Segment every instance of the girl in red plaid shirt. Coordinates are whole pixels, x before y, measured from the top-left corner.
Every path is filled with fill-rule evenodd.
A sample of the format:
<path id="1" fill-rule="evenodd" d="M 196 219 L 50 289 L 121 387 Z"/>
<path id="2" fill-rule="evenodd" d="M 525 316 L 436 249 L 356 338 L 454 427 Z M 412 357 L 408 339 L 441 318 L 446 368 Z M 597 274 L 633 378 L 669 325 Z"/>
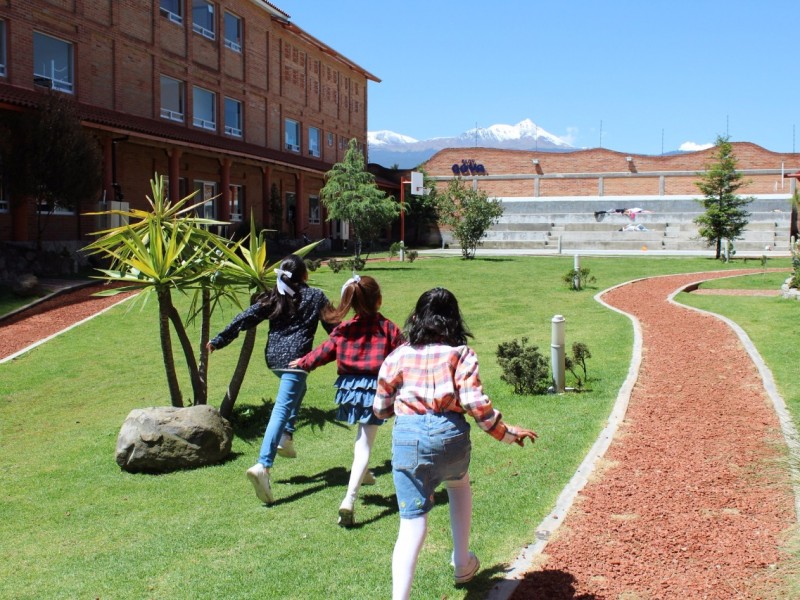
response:
<path id="1" fill-rule="evenodd" d="M 377 417 L 386 418 L 395 415 L 392 446 L 392 466 L 400 517 L 400 527 L 392 558 L 393 600 L 403 600 L 409 597 L 418 557 L 427 533 L 427 516 L 433 505 L 435 489 L 444 481 L 448 495 L 453 546 L 452 560 L 455 584 L 462 584 L 471 580 L 480 568 L 480 561 L 469 549 L 472 501 L 468 469 L 471 456 L 470 427 L 465 418 L 468 413 L 480 428 L 499 441 L 523 446 L 526 439 L 535 441 L 536 433 L 527 429 L 507 425 L 484 392 L 479 376 L 477 355 L 466 343 L 471 335 L 465 325 L 455 296 L 446 289 L 436 288 L 423 293 L 406 323 L 408 342 L 387 357 L 378 374 L 378 389 L 373 409 Z"/>
<path id="2" fill-rule="evenodd" d="M 322 317 L 327 323 L 339 323 L 325 342 L 308 354 L 290 363 L 290 366 L 308 371 L 336 360 L 338 376 L 335 385 L 337 389 L 335 400 L 337 407 L 336 419 L 358 427 L 354 448 L 354 457 L 347 493 L 339 508 L 338 524 L 347 528 L 354 524 L 354 506 L 362 483 L 374 483 L 374 477 L 367 469 L 373 443 L 379 426 L 386 421 L 375 416 L 372 409 L 377 383 L 377 373 L 386 356 L 403 343 L 403 337 L 399 328 L 379 312 L 382 302 L 380 287 L 373 277 L 355 275 L 343 285 L 340 305 L 323 310 Z M 352 319 L 341 322 L 351 309 L 356 313 Z"/>

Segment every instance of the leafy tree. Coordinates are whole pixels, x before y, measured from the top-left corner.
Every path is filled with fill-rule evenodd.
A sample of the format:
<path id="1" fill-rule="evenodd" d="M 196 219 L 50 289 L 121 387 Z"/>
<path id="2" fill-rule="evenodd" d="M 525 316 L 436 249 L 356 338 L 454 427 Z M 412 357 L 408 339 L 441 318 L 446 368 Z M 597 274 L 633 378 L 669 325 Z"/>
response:
<path id="1" fill-rule="evenodd" d="M 573 376 L 576 380 L 576 388 L 581 389 L 584 383 L 588 381 L 588 375 L 586 363 L 586 359 L 591 358 L 591 353 L 586 344 L 579 342 L 572 343 L 572 356 L 565 356 L 565 367 Z M 583 378 L 579 376 L 576 370 L 579 366 L 582 370 Z"/>
<path id="2" fill-rule="evenodd" d="M 399 208 L 392 197 L 387 195 L 377 187 L 374 176 L 367 171 L 363 154 L 358 148 L 357 139 L 351 139 L 343 162 L 337 163 L 326 174 L 326 183 L 320 191 L 321 200 L 328 210 L 327 221 L 339 219 L 349 221 L 356 237 L 355 250 L 355 257 L 360 259 L 362 243 L 374 240 L 399 214 Z"/>
<path id="3" fill-rule="evenodd" d="M 427 194 L 418 195 L 410 194 L 405 196 L 405 226 L 406 240 L 410 240 L 415 243 L 419 243 L 422 234 L 427 228 L 427 226 L 437 223 L 438 213 L 437 213 L 436 190 L 434 182 L 430 179 L 423 167 L 416 170 L 422 173 L 423 177 L 423 187 L 430 192 Z"/>
<path id="4" fill-rule="evenodd" d="M 450 227 L 453 234 L 461 247 L 462 255 L 465 259 L 473 259 L 478 246 L 488 230 L 502 216 L 504 208 L 498 199 L 489 199 L 485 192 L 474 189 L 470 186 L 463 185 L 459 178 L 453 178 L 443 193 L 437 193 L 435 197 L 439 222 Z"/>
<path id="5" fill-rule="evenodd" d="M 716 142 L 715 163 L 707 167 L 706 171 L 699 174 L 701 180 L 696 184 L 705 197 L 701 202 L 707 212 L 693 220 L 699 227 L 699 235 L 706 240 L 708 246 L 715 246 L 715 259 L 721 258 L 723 240 L 734 240 L 739 238 L 747 225 L 750 214 L 745 208 L 754 199 L 750 197 L 740 197 L 736 193 L 741 187 L 747 184 L 742 174 L 736 171 L 737 160 L 728 137 L 718 136 Z"/>
<path id="6" fill-rule="evenodd" d="M 102 163 L 101 152 L 96 139 L 81 126 L 73 101 L 63 93 L 51 92 L 44 99 L 38 110 L 25 113 L 10 113 L 5 128 L 15 142 L 4 147 L 3 162 L 14 176 L 9 179 L 11 196 L 19 202 L 17 209 L 26 210 L 29 203 L 34 203 L 37 209 L 37 248 L 41 248 L 41 240 L 49 217 L 57 207 L 72 210 L 79 214 L 85 202 L 96 200 L 101 186 Z M 76 221 L 78 227 L 77 236 L 81 237 L 79 217 Z"/>

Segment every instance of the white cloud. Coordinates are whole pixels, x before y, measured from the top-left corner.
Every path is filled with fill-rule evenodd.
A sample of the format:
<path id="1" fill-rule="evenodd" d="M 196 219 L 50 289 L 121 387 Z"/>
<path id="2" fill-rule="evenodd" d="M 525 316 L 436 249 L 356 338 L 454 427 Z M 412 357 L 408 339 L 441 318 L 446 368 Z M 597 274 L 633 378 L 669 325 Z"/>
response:
<path id="1" fill-rule="evenodd" d="M 679 150 L 686 152 L 693 152 L 707 149 L 713 147 L 714 145 L 713 143 L 699 144 L 691 141 L 687 141 L 680 145 Z"/>
<path id="2" fill-rule="evenodd" d="M 568 126 L 566 129 L 566 134 L 558 136 L 562 140 L 568 144 L 573 145 L 578 136 L 579 127 L 573 126 Z"/>

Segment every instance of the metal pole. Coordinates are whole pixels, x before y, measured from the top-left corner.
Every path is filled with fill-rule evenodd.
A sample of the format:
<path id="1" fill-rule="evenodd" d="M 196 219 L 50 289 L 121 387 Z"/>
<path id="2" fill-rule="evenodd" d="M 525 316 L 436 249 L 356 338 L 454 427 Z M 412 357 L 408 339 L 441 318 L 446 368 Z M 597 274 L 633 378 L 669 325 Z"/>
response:
<path id="1" fill-rule="evenodd" d="M 405 184 L 410 182 L 410 180 L 406 180 L 401 178 L 400 202 L 400 206 L 401 210 L 400 215 L 400 243 L 404 242 L 405 234 L 405 223 L 404 200 L 404 194 Z"/>
<path id="2" fill-rule="evenodd" d="M 577 290 L 581 290 L 580 275 L 580 257 L 577 253 L 574 257 L 574 270 L 573 285 L 573 289 Z"/>
<path id="3" fill-rule="evenodd" d="M 562 394 L 565 390 L 565 320 L 562 315 L 556 315 L 552 318 L 551 325 L 551 360 L 554 391 Z"/>

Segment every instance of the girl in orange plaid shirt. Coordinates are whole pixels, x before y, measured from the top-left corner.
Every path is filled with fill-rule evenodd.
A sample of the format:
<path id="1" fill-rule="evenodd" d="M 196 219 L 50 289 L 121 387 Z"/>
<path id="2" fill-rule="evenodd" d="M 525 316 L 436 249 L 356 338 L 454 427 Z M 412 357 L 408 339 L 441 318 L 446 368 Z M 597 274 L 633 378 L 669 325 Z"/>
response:
<path id="1" fill-rule="evenodd" d="M 400 527 L 392 558 L 393 600 L 409 598 L 417 560 L 427 532 L 427 516 L 432 507 L 436 487 L 444 481 L 448 494 L 453 548 L 454 583 L 462 584 L 471 580 L 480 568 L 480 561 L 469 549 L 469 533 L 471 522 L 472 498 L 468 472 L 471 450 L 466 412 L 473 418 L 479 427 L 497 440 L 523 446 L 526 439 L 534 441 L 538 434 L 530 430 L 506 425 L 485 394 L 479 376 L 477 355 L 466 343 L 471 335 L 464 324 L 455 295 L 442 288 L 436 288 L 422 294 L 406 324 L 407 344 L 392 352 L 383 363 L 378 376 L 378 389 L 373 408 L 376 416 L 382 418 L 396 416 L 393 431 L 392 456 L 393 475 L 400 515 Z"/>
<path id="2" fill-rule="evenodd" d="M 372 409 L 377 382 L 377 373 L 385 357 L 404 342 L 399 328 L 379 312 L 382 302 L 380 287 L 374 277 L 354 275 L 342 287 L 340 305 L 335 308 L 330 306 L 321 313 L 325 322 L 338 324 L 325 342 L 306 355 L 291 362 L 289 366 L 308 371 L 336 360 L 338 377 L 335 384 L 337 410 L 336 419 L 358 427 L 354 448 L 354 458 L 347 492 L 340 506 L 338 524 L 350 528 L 354 523 L 354 507 L 361 484 L 375 483 L 374 477 L 367 469 L 372 447 L 378 428 L 385 421 L 375 416 Z M 356 313 L 352 319 L 341 322 L 351 309 Z"/>

